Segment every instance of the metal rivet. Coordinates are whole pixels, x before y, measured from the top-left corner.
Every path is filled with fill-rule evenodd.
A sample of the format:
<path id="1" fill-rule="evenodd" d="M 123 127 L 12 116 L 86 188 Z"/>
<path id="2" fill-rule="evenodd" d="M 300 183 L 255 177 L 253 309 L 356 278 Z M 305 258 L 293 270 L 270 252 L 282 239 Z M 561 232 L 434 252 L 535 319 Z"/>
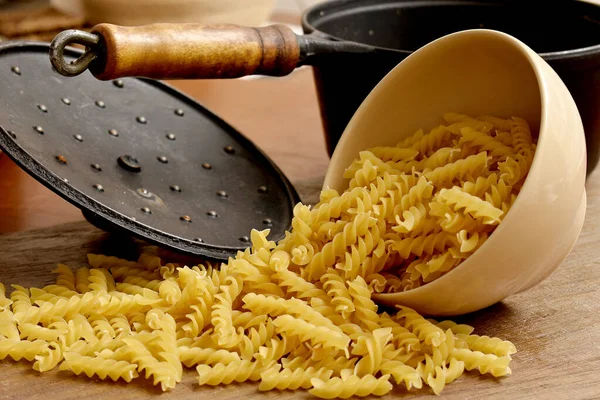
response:
<path id="1" fill-rule="evenodd" d="M 122 155 L 117 160 L 119 165 L 123 168 L 129 171 L 134 172 L 140 172 L 142 168 L 141 165 L 138 160 L 134 157 L 130 155 Z"/>
<path id="2" fill-rule="evenodd" d="M 79 134 L 75 134 L 73 137 L 78 141 L 81 142 L 83 141 L 83 137 Z"/>
<path id="3" fill-rule="evenodd" d="M 60 155 L 57 155 L 56 158 L 56 160 L 60 162 L 62 164 L 67 164 L 67 160 L 64 156 Z"/>
<path id="4" fill-rule="evenodd" d="M 152 214 L 152 210 L 151 212 L 150 208 L 146 207 L 142 207 L 141 210 L 143 212 L 147 214 Z"/>
<path id="5" fill-rule="evenodd" d="M 261 186 L 258 188 L 258 192 L 261 193 L 266 193 L 268 192 L 268 188 L 265 186 Z"/>
<path id="6" fill-rule="evenodd" d="M 67 98 L 62 98 L 61 100 L 64 104 L 69 105 L 71 105 L 71 101 Z"/>
<path id="7" fill-rule="evenodd" d="M 248 236 L 243 236 L 239 238 L 240 241 L 245 242 L 249 242 L 250 240 Z"/>
<path id="8" fill-rule="evenodd" d="M 34 126 L 34 130 L 38 133 L 40 134 L 44 134 L 44 129 L 40 126 Z"/>
<path id="9" fill-rule="evenodd" d="M 98 164 L 91 164 L 91 166 L 94 170 L 98 171 L 102 171 L 102 169 L 100 165 Z"/>
<path id="10" fill-rule="evenodd" d="M 121 79 L 113 81 L 114 86 L 119 87 L 117 88 L 122 88 L 124 87 L 124 83 Z"/>
<path id="11" fill-rule="evenodd" d="M 152 198 L 153 194 L 146 189 L 144 188 L 140 188 L 136 191 L 142 196 L 148 198 Z"/>
<path id="12" fill-rule="evenodd" d="M 100 108 L 104 108 L 106 107 L 104 102 L 100 100 L 98 100 L 94 103 Z"/>
<path id="13" fill-rule="evenodd" d="M 145 124 L 147 123 L 147 119 L 143 116 L 139 116 L 135 118 L 138 123 Z"/>
<path id="14" fill-rule="evenodd" d="M 180 217 L 180 219 L 181 221 L 191 223 L 192 221 L 191 217 L 186 215 L 184 215 Z"/>
<path id="15" fill-rule="evenodd" d="M 168 163 L 168 158 L 165 156 L 158 156 L 157 159 L 162 163 L 166 163 L 164 164 Z"/>
<path id="16" fill-rule="evenodd" d="M 210 163 L 203 163 L 202 166 L 205 169 L 212 169 L 212 167 Z"/>
<path id="17" fill-rule="evenodd" d="M 272 225 L 272 220 L 270 218 L 266 218 L 263 220 L 263 224 L 270 225 L 268 226 Z"/>
<path id="18" fill-rule="evenodd" d="M 216 218 L 219 216 L 217 212 L 213 210 L 209 211 L 206 214 L 211 217 Z"/>
<path id="19" fill-rule="evenodd" d="M 11 71 L 17 75 L 21 75 L 21 71 L 19 67 L 15 66 L 13 66 L 12 68 L 11 66 Z"/>
<path id="20" fill-rule="evenodd" d="M 116 137 L 120 136 L 119 135 L 118 131 L 114 129 L 109 129 L 108 132 L 111 136 Z"/>
<path id="21" fill-rule="evenodd" d="M 16 134 L 13 132 L 9 130 L 10 131 L 7 131 L 8 134 L 13 140 L 16 139 Z"/>
<path id="22" fill-rule="evenodd" d="M 102 185 L 98 184 L 95 184 L 93 185 L 94 189 L 95 189 L 99 192 L 104 192 L 104 189 Z"/>
<path id="23" fill-rule="evenodd" d="M 44 105 L 43 104 L 39 104 L 38 106 L 37 104 L 38 109 L 43 112 L 46 113 L 48 112 L 48 108 Z"/>
<path id="24" fill-rule="evenodd" d="M 184 116 L 184 111 L 181 109 L 177 109 L 174 111 L 176 115 L 180 116 Z"/>
<path id="25" fill-rule="evenodd" d="M 168 132 L 170 133 L 167 133 L 166 138 L 173 141 L 176 140 L 176 135 L 172 133 Z"/>
<path id="26" fill-rule="evenodd" d="M 64 181 L 62 182 L 69 183 L 68 179 L 66 178 L 61 179 Z"/>
<path id="27" fill-rule="evenodd" d="M 170 188 L 172 191 L 177 192 L 181 192 L 181 188 L 177 185 L 171 185 Z"/>
<path id="28" fill-rule="evenodd" d="M 231 146 L 226 146 L 224 149 L 225 152 L 229 154 L 233 154 L 235 153 L 235 149 Z"/>
<path id="29" fill-rule="evenodd" d="M 224 198 L 227 198 L 228 196 L 229 195 L 225 192 L 226 191 L 220 190 L 216 192 L 217 196 Z"/>
<path id="30" fill-rule="evenodd" d="M 200 238 L 196 238 L 193 240 L 200 243 L 204 243 L 204 240 Z"/>

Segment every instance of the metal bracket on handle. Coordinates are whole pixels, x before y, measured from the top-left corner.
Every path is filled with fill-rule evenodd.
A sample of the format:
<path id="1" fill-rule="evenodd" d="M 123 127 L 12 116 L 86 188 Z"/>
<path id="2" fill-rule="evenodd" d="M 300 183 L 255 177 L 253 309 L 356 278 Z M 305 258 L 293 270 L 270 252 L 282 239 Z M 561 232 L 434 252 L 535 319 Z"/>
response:
<path id="1" fill-rule="evenodd" d="M 98 35 L 79 30 L 70 29 L 59 33 L 51 42 L 49 51 L 50 61 L 57 72 L 64 76 L 72 77 L 80 74 L 87 70 L 90 64 L 98 58 L 98 48 L 100 39 Z M 85 46 L 86 50 L 80 57 L 68 63 L 64 57 L 64 49 L 71 44 L 77 44 Z"/>

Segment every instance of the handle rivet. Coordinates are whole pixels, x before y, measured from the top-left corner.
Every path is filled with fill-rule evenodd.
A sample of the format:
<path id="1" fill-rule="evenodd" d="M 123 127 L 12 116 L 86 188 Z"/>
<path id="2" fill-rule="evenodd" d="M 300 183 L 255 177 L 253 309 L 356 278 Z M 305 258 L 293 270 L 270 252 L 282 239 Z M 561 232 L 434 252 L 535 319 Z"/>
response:
<path id="1" fill-rule="evenodd" d="M 118 158 L 118 164 L 123 168 L 127 170 L 132 172 L 136 172 L 136 173 L 141 171 L 142 167 L 138 160 L 134 157 L 130 155 L 123 155 Z"/>

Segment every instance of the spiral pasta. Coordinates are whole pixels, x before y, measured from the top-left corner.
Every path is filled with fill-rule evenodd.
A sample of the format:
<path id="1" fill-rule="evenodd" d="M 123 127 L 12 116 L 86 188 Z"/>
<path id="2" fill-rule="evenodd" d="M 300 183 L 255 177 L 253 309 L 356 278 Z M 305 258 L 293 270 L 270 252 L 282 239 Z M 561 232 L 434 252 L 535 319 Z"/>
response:
<path id="1" fill-rule="evenodd" d="M 395 384 L 410 390 L 427 387 L 437 394 L 468 370 L 497 377 L 511 374 L 509 365 L 516 348 L 508 341 L 473 334 L 473 327 L 425 318 L 409 307 L 400 306 L 396 313 L 381 312 L 371 294 L 409 290 L 428 284 L 457 267 L 486 241 L 510 211 L 534 158 L 535 144 L 526 121 L 486 116 L 477 118 L 451 113 L 444 115 L 445 124 L 417 132 L 394 147 L 379 147 L 363 150 L 344 173 L 349 185 L 343 192 L 324 188 L 315 207 L 297 203 L 293 211 L 292 229 L 277 244 L 269 239 L 270 230 L 250 231 L 251 244 L 221 265 L 206 262 L 192 267 L 165 262 L 155 254 L 143 253 L 135 262 L 98 254 L 88 254 L 88 264 L 74 270 L 59 263 L 55 283 L 37 289 L 13 285 L 10 295 L 0 283 L 0 359 L 28 360 L 40 372 L 57 368 L 79 375 L 129 382 L 140 375 L 165 391 L 172 390 L 183 380 L 184 367 L 197 370 L 197 384 L 209 386 L 259 380 L 259 390 L 306 390 L 322 399 L 388 394 Z"/>

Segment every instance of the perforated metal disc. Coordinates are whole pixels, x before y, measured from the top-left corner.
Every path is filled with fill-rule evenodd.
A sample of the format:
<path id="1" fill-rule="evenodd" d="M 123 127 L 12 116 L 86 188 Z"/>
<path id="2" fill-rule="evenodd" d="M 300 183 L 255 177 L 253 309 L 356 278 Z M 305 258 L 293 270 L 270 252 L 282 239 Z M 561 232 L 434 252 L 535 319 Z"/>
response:
<path id="1" fill-rule="evenodd" d="M 271 230 L 269 239 L 281 239 L 291 223 L 293 206 L 299 199 L 294 189 L 278 168 L 253 144 L 219 118 L 185 95 L 160 82 L 133 78 L 109 82 L 99 81 L 88 72 L 74 78 L 66 78 L 53 71 L 49 60 L 47 43 L 10 42 L 0 45 L 0 147 L 29 174 L 83 211 L 89 221 L 104 229 L 124 231 L 154 244 L 216 260 L 223 260 L 249 245 L 248 236 L 252 228 Z M 81 53 L 72 49 L 67 56 L 75 58 Z"/>

